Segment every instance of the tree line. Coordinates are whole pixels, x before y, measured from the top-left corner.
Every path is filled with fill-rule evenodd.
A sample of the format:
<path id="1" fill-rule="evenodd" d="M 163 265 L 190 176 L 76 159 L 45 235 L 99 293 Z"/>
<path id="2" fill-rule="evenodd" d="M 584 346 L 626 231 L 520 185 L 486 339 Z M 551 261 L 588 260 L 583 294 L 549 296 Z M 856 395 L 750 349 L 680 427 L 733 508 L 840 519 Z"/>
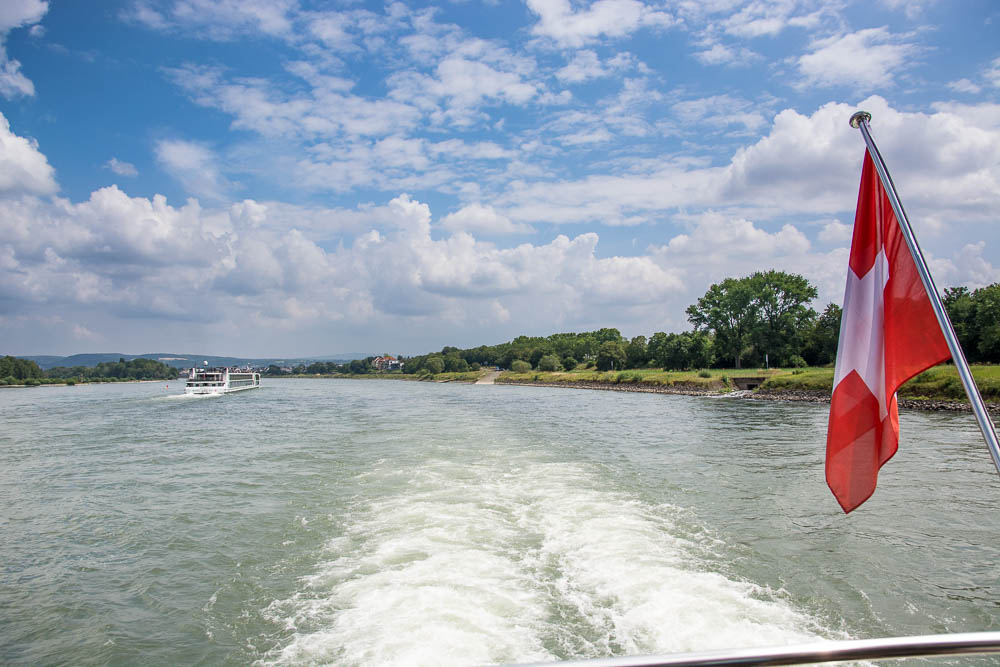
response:
<path id="1" fill-rule="evenodd" d="M 826 365 L 835 359 L 842 309 L 831 303 L 820 314 L 807 305 L 816 297 L 817 289 L 801 276 L 772 270 L 740 278 L 728 278 L 714 285 L 686 311 L 693 330 L 680 333 L 657 332 L 648 337 L 640 335 L 627 340 L 615 327 L 590 332 L 553 334 L 547 337 L 521 336 L 507 343 L 464 349 L 446 347 L 438 352 L 406 359 L 405 373 L 456 371 L 483 366 L 495 366 L 517 371 L 538 370 L 571 370 L 581 364 L 601 370 L 631 369 L 654 367 L 669 370 L 688 370 L 713 367 Z"/>
<path id="2" fill-rule="evenodd" d="M 59 366 L 43 371 L 35 361 L 13 357 L 8 355 L 0 359 L 0 384 L 8 385 L 23 384 L 33 385 L 57 382 L 94 382 L 148 380 L 167 380 L 177 378 L 179 373 L 177 369 L 158 361 L 144 358 L 138 358 L 126 361 L 121 357 L 118 362 L 103 362 L 94 367 L 77 366 L 71 367 Z"/>
<path id="3" fill-rule="evenodd" d="M 809 305 L 817 296 L 817 288 L 801 275 L 771 270 L 714 283 L 686 312 L 693 329 L 682 333 L 657 332 L 648 337 L 640 335 L 627 340 L 614 327 L 579 333 L 560 333 L 545 337 L 522 336 L 498 345 L 467 348 L 445 347 L 439 352 L 407 358 L 403 373 L 458 372 L 492 366 L 523 372 L 569 370 L 581 365 L 601 370 L 634 369 L 652 367 L 679 371 L 715 367 L 736 368 L 829 366 L 835 363 L 843 309 L 835 303 L 828 303 L 820 313 Z M 1000 283 L 972 291 L 964 287 L 946 288 L 943 301 L 970 363 L 1000 363 Z"/>
<path id="4" fill-rule="evenodd" d="M 658 332 L 626 339 L 616 327 L 587 332 L 556 333 L 546 337 L 521 336 L 501 344 L 462 349 L 448 345 L 437 352 L 400 359 L 404 362 L 403 373 L 421 375 L 476 370 L 488 366 L 525 372 L 571 370 L 581 365 L 602 370 L 633 369 L 652 367 L 675 371 L 719 367 L 795 367 L 831 365 L 835 361 L 841 321 L 841 307 L 831 302 L 819 313 L 809 305 L 817 296 L 817 289 L 800 275 L 771 270 L 739 278 L 728 278 L 710 286 L 703 296 L 685 310 L 693 330 L 680 333 Z M 944 291 L 943 302 L 970 363 L 1000 363 L 1000 283 L 981 288 L 951 287 Z M 20 384 L 62 380 L 103 381 L 177 378 L 178 370 L 158 361 L 141 358 L 100 363 L 95 367 L 56 367 L 44 373 L 34 361 L 7 356 L 0 359 L 0 384 Z M 374 356 L 345 363 L 317 362 L 292 368 L 294 374 L 374 374 Z M 263 374 L 278 377 L 284 372 L 273 364 Z"/>

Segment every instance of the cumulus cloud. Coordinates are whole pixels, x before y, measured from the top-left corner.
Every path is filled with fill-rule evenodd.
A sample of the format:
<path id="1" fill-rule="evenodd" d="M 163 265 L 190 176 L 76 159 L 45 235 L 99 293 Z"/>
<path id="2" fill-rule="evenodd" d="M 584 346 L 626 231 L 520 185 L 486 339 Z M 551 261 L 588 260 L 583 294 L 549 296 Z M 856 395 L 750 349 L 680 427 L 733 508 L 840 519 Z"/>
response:
<path id="1" fill-rule="evenodd" d="M 491 207 L 476 203 L 468 205 L 453 213 L 446 215 L 439 224 L 442 229 L 453 232 L 463 231 L 491 235 L 522 234 L 533 233 L 534 229 L 530 225 L 514 223 L 508 218 L 497 212 Z"/>
<path id="2" fill-rule="evenodd" d="M 994 105 L 946 105 L 934 114 L 900 112 L 879 97 L 870 97 L 855 105 L 828 103 L 808 115 L 788 108 L 775 115 L 768 134 L 735 152 L 727 165 L 715 166 L 692 161 L 653 160 L 627 174 L 608 173 L 558 181 L 538 179 L 530 183 L 515 183 L 494 202 L 515 222 L 634 224 L 653 221 L 675 211 L 733 207 L 756 218 L 769 219 L 796 214 L 831 215 L 854 209 L 864 143 L 846 121 L 860 107 L 873 113 L 873 129 L 909 211 L 918 225 L 940 233 L 950 221 L 988 222 L 1000 208 L 1000 127 Z"/>
<path id="3" fill-rule="evenodd" d="M 825 224 L 819 234 L 819 240 L 830 243 L 850 243 L 853 232 L 853 226 L 842 223 L 838 220 L 834 220 Z"/>
<path id="4" fill-rule="evenodd" d="M 869 91 L 875 88 L 891 85 L 898 74 L 913 64 L 914 59 L 921 53 L 919 47 L 908 41 L 913 36 L 893 34 L 885 27 L 866 29 L 816 40 L 811 45 L 811 51 L 798 58 L 797 67 L 801 78 L 798 87 L 837 86 L 846 86 L 859 91 Z"/>
<path id="5" fill-rule="evenodd" d="M 41 195 L 54 193 L 58 190 L 54 177 L 54 171 L 34 141 L 14 134 L 5 116 L 0 112 L 0 195 L 9 194 L 28 194 Z"/>
<path id="6" fill-rule="evenodd" d="M 37 24 L 48 10 L 48 2 L 41 0 L 6 0 L 0 7 L 0 94 L 9 99 L 19 96 L 34 96 L 34 85 L 21 71 L 21 63 L 17 60 L 9 58 L 6 52 L 5 43 L 7 35 L 12 29 Z"/>

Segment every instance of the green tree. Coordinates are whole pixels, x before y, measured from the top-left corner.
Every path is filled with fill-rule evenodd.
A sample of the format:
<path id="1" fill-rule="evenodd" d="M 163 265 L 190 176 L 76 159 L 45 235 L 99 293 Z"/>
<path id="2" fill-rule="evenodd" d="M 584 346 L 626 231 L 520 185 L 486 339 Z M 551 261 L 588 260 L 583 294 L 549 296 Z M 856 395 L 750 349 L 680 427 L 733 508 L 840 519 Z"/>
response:
<path id="1" fill-rule="evenodd" d="M 806 335 L 801 357 L 810 365 L 826 365 L 834 362 L 836 358 L 842 315 L 842 307 L 830 302 L 822 314 L 818 316 Z"/>
<path id="2" fill-rule="evenodd" d="M 979 358 L 978 326 L 976 320 L 976 302 L 967 287 L 960 286 L 945 289 L 942 300 L 958 339 L 967 357 L 971 361 Z"/>
<path id="3" fill-rule="evenodd" d="M 468 362 L 463 358 L 458 355 L 457 350 L 456 352 L 445 355 L 443 359 L 445 372 L 465 372 L 469 370 Z"/>
<path id="4" fill-rule="evenodd" d="M 445 367 L 444 359 L 439 355 L 432 355 L 425 360 L 423 366 L 428 372 L 435 375 L 443 372 Z"/>
<path id="5" fill-rule="evenodd" d="M 632 338 L 626 347 L 626 363 L 628 368 L 641 368 L 646 366 L 649 361 L 649 357 L 647 340 L 645 336 L 639 335 Z"/>
<path id="6" fill-rule="evenodd" d="M 742 357 L 749 349 L 753 335 L 759 322 L 759 306 L 756 300 L 753 287 L 748 279 L 727 278 L 721 282 L 712 285 L 696 304 L 689 306 L 686 311 L 689 320 L 697 330 L 710 331 L 714 334 L 716 351 L 733 359 L 735 368 L 741 368 Z"/>
<path id="7" fill-rule="evenodd" d="M 12 377 L 16 380 L 23 380 L 31 378 L 40 378 L 44 375 L 41 369 L 35 361 L 15 357 L 8 355 L 0 359 L 0 377 Z"/>
<path id="8" fill-rule="evenodd" d="M 561 361 L 562 365 L 565 370 L 570 371 L 577 367 L 578 363 L 576 359 L 572 357 L 566 357 Z"/>
<path id="9" fill-rule="evenodd" d="M 541 371 L 550 372 L 561 370 L 562 367 L 558 357 L 552 354 L 541 357 L 536 368 Z"/>
<path id="10" fill-rule="evenodd" d="M 977 361 L 991 363 L 1000 362 L 1000 284 L 994 284 L 989 286 L 975 290 L 972 295 L 975 310 L 974 319 L 974 334 L 976 341 L 975 351 L 979 353 Z"/>
<path id="11" fill-rule="evenodd" d="M 656 332 L 650 338 L 647 345 L 648 354 L 654 366 L 661 368 L 667 368 L 666 357 L 666 346 L 669 339 L 669 334 L 662 332 Z"/>
<path id="12" fill-rule="evenodd" d="M 707 368 L 713 364 L 714 360 L 714 354 L 713 341 L 710 335 L 701 331 L 693 331 L 680 334 L 688 338 L 687 350 L 688 354 L 687 364 L 687 368 Z"/>
<path id="13" fill-rule="evenodd" d="M 607 340 L 601 344 L 598 350 L 596 364 L 598 370 L 604 371 L 624 368 L 627 358 L 625 352 L 624 346 L 621 341 Z"/>
<path id="14" fill-rule="evenodd" d="M 802 335 L 811 325 L 815 312 L 807 305 L 818 293 L 802 276 L 771 270 L 742 278 L 728 278 L 712 286 L 698 302 L 687 309 L 688 318 L 697 330 L 714 333 L 713 346 L 717 354 L 733 358 L 735 368 L 741 368 L 744 355 L 753 354 L 761 363 L 767 354 L 776 365 L 787 361 L 799 353 L 802 343 Z"/>
<path id="15" fill-rule="evenodd" d="M 523 373 L 530 372 L 532 369 L 530 363 L 524 360 L 516 359 L 511 363 L 510 368 L 513 372 L 519 373 Z"/>
<path id="16" fill-rule="evenodd" d="M 809 329 L 816 314 L 807 304 L 817 297 L 817 289 L 802 276 L 773 270 L 751 274 L 748 280 L 756 307 L 758 321 L 752 336 L 753 343 L 759 355 L 766 354 L 773 365 L 787 365 L 788 360 L 799 353 L 802 343 L 802 335 Z"/>

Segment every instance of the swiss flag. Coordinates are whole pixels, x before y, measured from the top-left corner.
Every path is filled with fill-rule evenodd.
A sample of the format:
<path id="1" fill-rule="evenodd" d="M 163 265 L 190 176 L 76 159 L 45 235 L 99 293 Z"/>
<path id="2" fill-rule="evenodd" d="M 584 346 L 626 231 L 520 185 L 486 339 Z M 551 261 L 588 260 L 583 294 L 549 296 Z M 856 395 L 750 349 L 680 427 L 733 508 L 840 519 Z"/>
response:
<path id="1" fill-rule="evenodd" d="M 874 493 L 879 469 L 896 453 L 899 433 L 896 390 L 914 375 L 951 357 L 948 347 L 870 154 L 865 152 L 846 286 L 828 430 L 826 464 L 826 480 L 845 513 L 854 510 Z"/>

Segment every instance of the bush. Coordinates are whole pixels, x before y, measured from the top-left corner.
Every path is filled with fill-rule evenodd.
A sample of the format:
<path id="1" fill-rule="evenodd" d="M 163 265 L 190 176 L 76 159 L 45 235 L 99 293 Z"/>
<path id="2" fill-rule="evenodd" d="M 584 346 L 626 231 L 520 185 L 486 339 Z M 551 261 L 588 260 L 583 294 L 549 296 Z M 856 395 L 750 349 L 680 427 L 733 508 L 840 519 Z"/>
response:
<path id="1" fill-rule="evenodd" d="M 711 372 L 706 369 L 703 369 L 698 372 L 698 377 L 705 378 L 711 378 L 712 376 Z"/>
<path id="2" fill-rule="evenodd" d="M 518 373 L 526 373 L 531 371 L 531 364 L 526 361 L 518 359 L 511 363 L 511 371 Z"/>
<path id="3" fill-rule="evenodd" d="M 477 362 L 474 362 L 468 366 L 471 371 L 477 371 L 481 370 L 481 365 Z"/>
<path id="4" fill-rule="evenodd" d="M 799 355 L 792 355 L 788 361 L 788 365 L 793 368 L 804 368 L 808 366 L 807 362 Z"/>
<path id="5" fill-rule="evenodd" d="M 566 371 L 570 371 L 574 369 L 578 364 L 577 360 L 571 357 L 567 357 L 562 360 L 562 365 Z"/>
<path id="6" fill-rule="evenodd" d="M 561 366 L 558 358 L 554 355 L 545 355 L 540 358 L 537 368 L 539 371 L 550 372 L 561 370 Z"/>
<path id="7" fill-rule="evenodd" d="M 68 386 L 74 386 L 76 383 L 77 382 L 73 379 L 67 379 L 64 383 Z"/>
<path id="8" fill-rule="evenodd" d="M 41 381 L 37 378 L 27 378 L 22 382 L 27 386 L 31 386 L 36 387 L 41 385 Z"/>

